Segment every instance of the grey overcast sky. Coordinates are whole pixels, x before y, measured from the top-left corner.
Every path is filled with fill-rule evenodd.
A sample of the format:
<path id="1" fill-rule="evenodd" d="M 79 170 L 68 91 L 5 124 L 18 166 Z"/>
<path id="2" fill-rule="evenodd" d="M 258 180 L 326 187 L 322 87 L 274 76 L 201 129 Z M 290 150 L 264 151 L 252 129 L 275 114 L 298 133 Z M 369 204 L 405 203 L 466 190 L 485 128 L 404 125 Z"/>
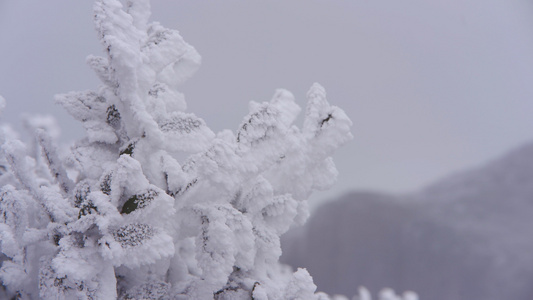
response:
<path id="1" fill-rule="evenodd" d="M 305 93 L 314 81 L 325 85 L 330 103 L 343 108 L 352 120 L 355 139 L 334 156 L 341 176 L 331 192 L 317 194 L 314 198 L 328 197 L 354 189 L 371 189 L 389 192 L 406 192 L 414 190 L 452 172 L 481 164 L 523 143 L 533 140 L 533 2 L 526 0 L 359 0 L 183 1 L 154 0 L 152 19 L 168 27 L 178 29 L 187 41 L 195 47 L 203 57 L 203 65 L 197 74 L 182 86 L 191 111 L 202 117 L 216 131 L 226 128 L 236 129 L 247 111 L 248 100 L 268 101 L 276 88 L 286 88 L 294 93 L 300 105 L 305 106 Z M 62 125 L 64 141 L 81 135 L 81 127 L 53 103 L 53 94 L 74 90 L 95 89 L 98 85 L 97 79 L 85 64 L 87 54 L 102 54 L 92 23 L 92 1 L 52 0 L 0 0 L 0 94 L 6 98 L 8 106 L 1 118 L 2 122 L 17 123 L 22 112 L 56 115 Z"/>

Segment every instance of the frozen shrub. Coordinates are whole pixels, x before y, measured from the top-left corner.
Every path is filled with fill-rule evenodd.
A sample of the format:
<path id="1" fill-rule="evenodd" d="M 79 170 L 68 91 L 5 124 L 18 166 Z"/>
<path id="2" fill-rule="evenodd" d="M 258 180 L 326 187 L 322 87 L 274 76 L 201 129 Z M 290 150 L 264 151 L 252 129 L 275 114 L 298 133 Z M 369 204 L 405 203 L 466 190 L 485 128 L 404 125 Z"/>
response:
<path id="1" fill-rule="evenodd" d="M 343 111 L 327 102 L 325 90 L 315 83 L 307 94 L 308 101 L 303 128 L 292 125 L 301 110 L 290 91 L 278 90 L 270 102 L 250 104 L 250 111 L 235 133 L 228 130 L 215 134 L 201 118 L 186 112 L 184 96 L 175 89 L 200 66 L 200 56 L 176 31 L 148 21 L 150 6 L 147 0 L 128 1 L 124 8 L 118 0 L 97 0 L 94 7 L 95 24 L 107 57 L 90 56 L 87 60 L 103 83 L 97 90 L 72 92 L 57 96 L 56 100 L 77 120 L 83 123 L 88 136 L 76 142 L 67 158 L 60 155 L 55 146 L 53 132 L 43 125 L 36 132 L 37 151 L 5 133 L 1 136 L 2 148 L 0 159 L 0 227 L 2 262 L 0 277 L 6 296 L 24 299 L 303 299 L 323 298 L 323 294 L 315 294 L 316 287 L 306 269 L 293 270 L 277 262 L 281 253 L 280 237 L 294 223 L 302 224 L 308 216 L 306 200 L 313 190 L 329 188 L 338 174 L 330 157 L 333 151 L 349 140 L 351 123 Z"/>

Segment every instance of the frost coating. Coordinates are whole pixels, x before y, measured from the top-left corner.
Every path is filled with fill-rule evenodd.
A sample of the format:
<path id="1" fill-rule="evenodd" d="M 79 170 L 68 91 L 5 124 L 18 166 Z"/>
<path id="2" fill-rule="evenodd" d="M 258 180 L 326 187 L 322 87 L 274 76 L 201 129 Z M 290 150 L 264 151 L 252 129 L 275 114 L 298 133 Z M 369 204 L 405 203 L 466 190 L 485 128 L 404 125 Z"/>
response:
<path id="1" fill-rule="evenodd" d="M 128 1 L 125 7 L 117 0 L 97 0 L 95 6 L 95 24 L 107 57 L 88 56 L 87 62 L 103 83 L 96 91 L 72 92 L 56 96 L 56 101 L 85 126 L 87 137 L 76 142 L 67 157 L 60 156 L 49 129 L 41 129 L 37 134 L 40 151 L 30 151 L 19 141 L 4 137 L 0 160 L 6 171 L 0 175 L 2 182 L 0 209 L 5 217 L 0 222 L 1 249 L 4 256 L 0 276 L 8 294 L 32 298 L 99 299 L 324 299 L 323 294 L 316 294 L 312 278 L 305 269 L 291 270 L 277 262 L 281 254 L 280 237 L 293 223 L 302 224 L 308 216 L 307 198 L 313 190 L 329 188 L 338 173 L 329 155 L 351 138 L 350 130 L 351 122 L 342 110 L 328 103 L 324 89 L 315 83 L 309 91 L 304 125 L 301 130 L 293 124 L 301 110 L 290 91 L 277 90 L 270 102 L 250 103 L 250 110 L 235 133 L 228 130 L 215 134 L 201 118 L 186 112 L 185 97 L 175 89 L 198 69 L 201 59 L 195 49 L 184 41 L 177 31 L 149 22 L 149 0 Z"/>

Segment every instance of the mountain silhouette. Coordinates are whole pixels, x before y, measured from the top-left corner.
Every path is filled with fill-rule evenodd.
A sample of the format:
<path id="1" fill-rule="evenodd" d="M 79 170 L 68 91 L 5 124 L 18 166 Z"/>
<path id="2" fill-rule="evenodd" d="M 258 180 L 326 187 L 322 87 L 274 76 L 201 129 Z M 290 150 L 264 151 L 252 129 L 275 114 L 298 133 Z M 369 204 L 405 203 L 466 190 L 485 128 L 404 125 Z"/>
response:
<path id="1" fill-rule="evenodd" d="M 282 261 L 296 267 L 307 267 L 320 290 L 332 294 L 355 295 L 359 285 L 363 285 L 375 292 L 384 287 L 390 287 L 398 291 L 415 290 L 423 300 L 499 300 L 504 299 L 533 300 L 533 142 L 481 167 L 452 175 L 415 193 L 397 196 L 381 194 L 374 192 L 353 192 L 319 207 L 304 227 L 298 228 L 286 234 L 282 239 L 283 251 Z"/>

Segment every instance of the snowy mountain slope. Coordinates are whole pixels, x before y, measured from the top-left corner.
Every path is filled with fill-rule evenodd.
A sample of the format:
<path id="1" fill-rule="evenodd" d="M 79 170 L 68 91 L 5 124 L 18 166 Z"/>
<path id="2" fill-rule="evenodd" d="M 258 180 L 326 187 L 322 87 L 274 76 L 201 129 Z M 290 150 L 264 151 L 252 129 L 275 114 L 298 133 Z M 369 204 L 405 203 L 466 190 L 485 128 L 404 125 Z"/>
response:
<path id="1" fill-rule="evenodd" d="M 351 193 L 318 209 L 305 227 L 288 233 L 284 240 L 284 261 L 295 266 L 303 266 L 308 268 L 320 290 L 330 293 L 354 294 L 359 285 L 364 285 L 375 291 L 385 286 L 389 286 L 397 290 L 415 290 L 421 298 L 430 300 L 469 299 L 497 300 L 506 299 L 522 300 L 533 299 L 533 239 L 531 232 L 533 225 L 533 143 L 524 146 L 482 167 L 453 175 L 409 196 L 388 196 L 375 193 Z"/>

